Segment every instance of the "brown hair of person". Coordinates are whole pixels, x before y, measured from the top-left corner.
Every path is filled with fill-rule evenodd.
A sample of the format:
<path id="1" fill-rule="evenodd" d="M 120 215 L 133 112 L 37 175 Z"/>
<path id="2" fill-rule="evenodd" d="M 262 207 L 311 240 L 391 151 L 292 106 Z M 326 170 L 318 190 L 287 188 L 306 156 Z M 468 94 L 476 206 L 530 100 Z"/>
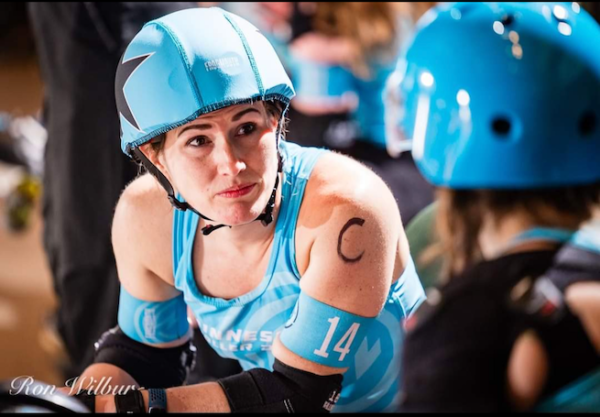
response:
<path id="1" fill-rule="evenodd" d="M 421 260 L 425 262 L 441 256 L 443 260 L 442 280 L 446 280 L 460 273 L 482 259 L 479 243 L 479 237 L 484 221 L 484 216 L 490 215 L 495 225 L 517 212 L 527 216 L 531 223 L 543 227 L 560 227 L 575 230 L 592 216 L 593 207 L 599 203 L 600 195 L 600 182 L 589 185 L 575 186 L 559 188 L 516 190 L 456 190 L 441 188 L 437 190 L 438 209 L 436 219 L 436 231 L 439 238 L 438 242 L 426 249 Z"/>
<path id="2" fill-rule="evenodd" d="M 369 61 L 373 59 L 393 59 L 397 46 L 396 42 L 397 34 L 397 13 L 393 3 L 383 2 L 316 2 L 316 8 L 313 20 L 315 31 L 326 36 L 343 38 L 350 41 L 351 56 L 350 61 L 350 68 L 355 75 L 365 79 L 370 77 Z"/>
<path id="3" fill-rule="evenodd" d="M 351 53 L 349 66 L 353 73 L 360 78 L 367 79 L 372 75 L 368 65 L 371 60 L 394 60 L 399 47 L 398 21 L 401 14 L 406 14 L 414 23 L 427 10 L 437 3 L 433 2 L 419 2 L 415 3 L 401 2 L 314 2 L 315 8 L 313 23 L 316 32 L 333 37 L 339 37 L 349 40 Z"/>

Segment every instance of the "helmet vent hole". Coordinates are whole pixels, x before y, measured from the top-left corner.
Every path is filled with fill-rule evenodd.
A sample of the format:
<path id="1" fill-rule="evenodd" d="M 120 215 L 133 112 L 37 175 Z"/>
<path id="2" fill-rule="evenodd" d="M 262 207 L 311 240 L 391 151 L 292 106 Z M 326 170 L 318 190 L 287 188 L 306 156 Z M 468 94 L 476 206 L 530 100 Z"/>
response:
<path id="1" fill-rule="evenodd" d="M 514 22 L 514 18 L 513 15 L 507 14 L 502 17 L 501 22 L 505 27 L 509 26 Z"/>
<path id="2" fill-rule="evenodd" d="M 592 111 L 588 111 L 580 118 L 579 123 L 579 133 L 583 136 L 589 135 L 595 131 L 596 125 L 596 116 Z"/>
<path id="3" fill-rule="evenodd" d="M 501 117 L 497 117 L 499 118 L 494 119 L 492 123 L 492 129 L 495 134 L 503 138 L 508 136 L 510 132 L 511 128 L 511 124 L 509 120 L 507 118 Z"/>

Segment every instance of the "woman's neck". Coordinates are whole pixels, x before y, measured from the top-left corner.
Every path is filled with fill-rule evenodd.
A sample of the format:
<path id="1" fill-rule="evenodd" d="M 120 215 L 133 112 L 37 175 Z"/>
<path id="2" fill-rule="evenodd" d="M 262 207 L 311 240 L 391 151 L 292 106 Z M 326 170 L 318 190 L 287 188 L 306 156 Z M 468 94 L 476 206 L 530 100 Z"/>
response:
<path id="1" fill-rule="evenodd" d="M 540 224 L 524 213 L 513 213 L 497 221 L 490 215 L 485 217 L 479 236 L 479 242 L 483 256 L 487 259 L 495 258 L 504 254 L 547 249 L 551 249 L 556 246 L 556 242 L 548 240 L 528 240 L 518 243 L 514 241 L 519 235 L 532 228 L 540 227 Z M 558 219 L 550 226 L 543 226 L 571 230 L 577 229 L 577 225 L 574 224 L 572 219 Z"/>

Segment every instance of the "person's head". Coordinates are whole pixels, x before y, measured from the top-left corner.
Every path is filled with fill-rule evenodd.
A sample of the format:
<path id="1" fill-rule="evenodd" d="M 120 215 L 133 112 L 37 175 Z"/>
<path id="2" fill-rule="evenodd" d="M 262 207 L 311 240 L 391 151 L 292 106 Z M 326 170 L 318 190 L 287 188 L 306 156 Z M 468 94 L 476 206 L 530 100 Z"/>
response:
<path id="1" fill-rule="evenodd" d="M 285 112 L 294 92 L 292 85 L 272 46 L 256 28 L 242 18 L 217 8 L 200 8 L 179 11 L 147 23 L 128 46 L 117 69 L 115 92 L 121 125 L 121 147 L 126 154 L 141 160 L 145 167 L 159 179 L 176 207 L 196 209 L 211 219 L 230 225 L 243 224 L 256 219 L 272 196 L 278 169 L 278 142 L 283 126 Z M 238 198 L 223 192 L 254 183 L 250 193 Z M 182 203 L 173 198 L 176 191 L 186 201 Z"/>
<path id="2" fill-rule="evenodd" d="M 419 169 L 428 181 L 440 188 L 439 230 L 451 270 L 456 272 L 477 259 L 482 227 L 486 224 L 499 224 L 508 217 L 518 215 L 530 224 L 575 228 L 589 217 L 591 208 L 598 197 L 600 178 L 600 57 L 596 51 L 600 38 L 600 26 L 575 3 L 457 3 L 438 6 L 424 15 L 418 23 L 415 35 L 399 63 L 401 78 L 399 91 L 404 113 L 399 125 L 406 138 L 412 140 L 412 154 Z"/>

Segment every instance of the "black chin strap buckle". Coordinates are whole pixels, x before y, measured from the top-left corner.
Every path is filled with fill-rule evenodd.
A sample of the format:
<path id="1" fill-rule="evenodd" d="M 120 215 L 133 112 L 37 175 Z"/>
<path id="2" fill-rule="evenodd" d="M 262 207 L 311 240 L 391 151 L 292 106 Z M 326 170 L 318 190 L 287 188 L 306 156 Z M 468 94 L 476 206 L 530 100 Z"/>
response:
<path id="1" fill-rule="evenodd" d="M 225 224 L 222 224 L 218 225 L 208 225 L 202 228 L 201 231 L 203 235 L 203 236 L 207 236 L 217 229 L 227 226 L 227 227 L 231 228 L 231 226 L 223 225 Z"/>
<path id="2" fill-rule="evenodd" d="M 274 220 L 273 211 L 275 206 L 275 202 L 279 180 L 279 175 L 277 175 L 275 184 L 270 198 L 267 205 L 264 213 L 258 216 L 256 220 L 260 220 L 263 226 L 267 226 Z"/>
<path id="3" fill-rule="evenodd" d="M 274 217 L 272 213 L 266 213 L 260 217 L 262 217 L 262 219 L 260 219 L 262 225 L 266 227 L 267 226 L 274 220 Z"/>

